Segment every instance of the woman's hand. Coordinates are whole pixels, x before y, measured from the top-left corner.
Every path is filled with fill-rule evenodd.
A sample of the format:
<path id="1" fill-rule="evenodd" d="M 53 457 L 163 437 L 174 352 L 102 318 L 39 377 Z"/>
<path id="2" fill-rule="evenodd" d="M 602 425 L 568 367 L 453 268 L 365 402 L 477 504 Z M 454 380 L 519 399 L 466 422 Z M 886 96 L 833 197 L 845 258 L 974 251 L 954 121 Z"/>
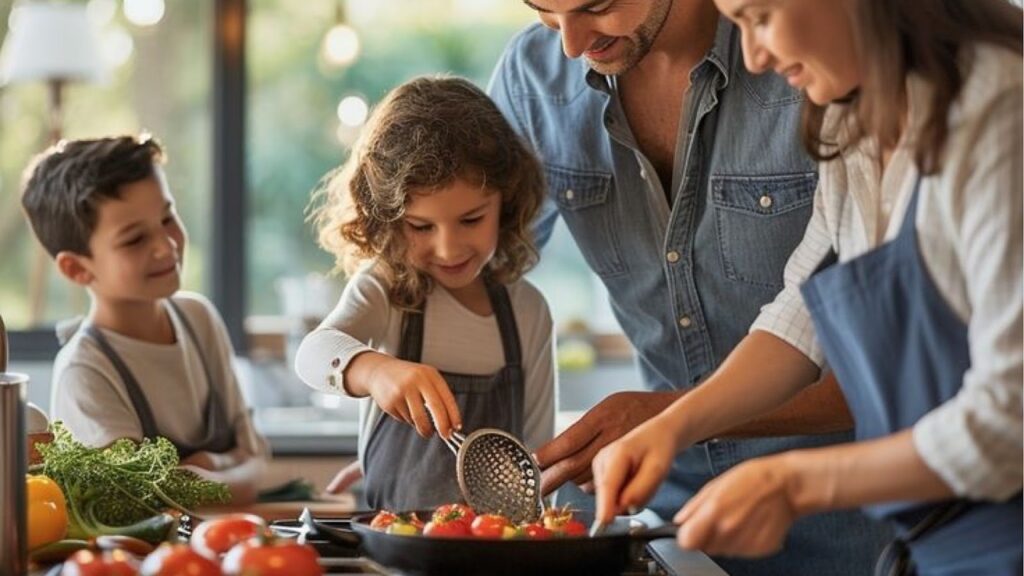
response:
<path id="1" fill-rule="evenodd" d="M 603 522 L 610 522 L 615 515 L 634 507 L 642 506 L 651 498 L 659 485 L 668 473 L 677 450 L 674 433 L 666 431 L 667 422 L 663 413 L 635 429 L 627 435 L 603 448 L 593 460 L 594 485 L 596 493 L 596 518 Z"/>
<path id="2" fill-rule="evenodd" d="M 419 434 L 425 438 L 431 436 L 435 427 L 442 437 L 448 438 L 454 430 L 461 428 L 461 416 L 456 402 L 446 382 L 438 370 L 430 366 L 397 359 L 380 353 L 366 352 L 353 359 L 346 371 L 345 380 L 358 379 L 358 389 L 365 389 L 382 410 L 397 420 L 413 425 Z"/>
<path id="3" fill-rule="evenodd" d="M 707 554 L 750 557 L 770 555 L 780 550 L 790 527 L 801 514 L 798 510 L 794 470 L 789 464 L 789 455 L 755 459 L 739 465 L 709 483 L 676 514 L 673 521 L 680 525 L 677 535 L 677 542 L 681 548 L 701 550 Z"/>

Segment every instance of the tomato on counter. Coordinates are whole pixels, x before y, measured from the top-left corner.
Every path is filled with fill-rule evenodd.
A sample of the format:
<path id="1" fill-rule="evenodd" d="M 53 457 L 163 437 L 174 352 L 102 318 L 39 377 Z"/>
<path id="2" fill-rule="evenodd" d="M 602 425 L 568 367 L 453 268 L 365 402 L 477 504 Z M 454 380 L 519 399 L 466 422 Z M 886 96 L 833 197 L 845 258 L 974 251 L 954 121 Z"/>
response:
<path id="1" fill-rule="evenodd" d="M 553 532 L 538 522 L 539 523 L 531 523 L 522 525 L 519 530 L 520 534 L 526 538 L 535 539 L 547 539 L 552 537 Z"/>
<path id="2" fill-rule="evenodd" d="M 225 576 L 318 576 L 324 573 L 318 561 L 318 554 L 312 547 L 292 541 L 279 540 L 266 543 L 262 543 L 258 538 L 237 544 L 229 551 L 221 565 Z"/>
<path id="3" fill-rule="evenodd" d="M 145 559 L 141 567 L 141 576 L 223 576 L 220 566 L 212 560 L 202 555 L 186 544 L 175 544 L 165 543 L 160 546 Z"/>
<path id="4" fill-rule="evenodd" d="M 263 535 L 268 531 L 265 521 L 258 516 L 250 514 L 230 514 L 202 522 L 194 531 L 191 537 L 191 545 L 193 549 L 210 559 L 217 560 L 237 544 L 253 537 Z"/>
<path id="5" fill-rule="evenodd" d="M 74 554 L 64 563 L 60 573 L 61 576 L 138 576 L 138 561 L 130 554 L 122 550 L 95 552 L 91 550 L 80 550 Z"/>
<path id="6" fill-rule="evenodd" d="M 67 535 L 68 525 L 68 518 L 66 502 L 64 495 L 58 484 L 44 474 L 26 477 L 27 515 L 27 548 L 31 550 L 62 539 Z"/>

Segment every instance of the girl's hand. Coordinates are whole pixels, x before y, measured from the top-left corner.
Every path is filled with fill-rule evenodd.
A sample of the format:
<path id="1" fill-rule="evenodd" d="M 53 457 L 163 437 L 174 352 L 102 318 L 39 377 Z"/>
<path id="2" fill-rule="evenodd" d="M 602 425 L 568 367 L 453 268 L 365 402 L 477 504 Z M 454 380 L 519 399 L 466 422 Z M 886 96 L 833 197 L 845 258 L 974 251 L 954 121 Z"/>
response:
<path id="1" fill-rule="evenodd" d="M 677 542 L 681 548 L 700 550 L 707 554 L 750 557 L 770 555 L 780 550 L 790 527 L 799 516 L 793 478 L 795 473 L 786 457 L 765 457 L 745 462 L 710 482 L 677 513 L 673 521 L 680 525 L 677 535 Z"/>
<path id="2" fill-rule="evenodd" d="M 448 438 L 454 430 L 461 428 L 461 416 L 456 402 L 446 382 L 438 370 L 430 366 L 401 360 L 381 354 L 363 354 L 354 359 L 353 364 L 366 356 L 376 364 L 367 371 L 366 386 L 370 395 L 383 411 L 398 420 L 413 425 L 421 436 L 429 438 L 435 427 L 442 437 Z"/>
<path id="3" fill-rule="evenodd" d="M 614 516 L 634 507 L 640 507 L 649 500 L 669 471 L 677 449 L 673 434 L 667 434 L 661 417 L 655 417 L 618 440 L 606 446 L 598 453 L 593 462 L 593 474 L 596 493 L 596 518 L 603 522 L 610 522 Z"/>
<path id="4" fill-rule="evenodd" d="M 330 494 L 340 494 L 345 492 L 354 484 L 363 478 L 364 474 L 360 462 L 356 460 L 339 471 L 329 483 L 324 491 Z"/>

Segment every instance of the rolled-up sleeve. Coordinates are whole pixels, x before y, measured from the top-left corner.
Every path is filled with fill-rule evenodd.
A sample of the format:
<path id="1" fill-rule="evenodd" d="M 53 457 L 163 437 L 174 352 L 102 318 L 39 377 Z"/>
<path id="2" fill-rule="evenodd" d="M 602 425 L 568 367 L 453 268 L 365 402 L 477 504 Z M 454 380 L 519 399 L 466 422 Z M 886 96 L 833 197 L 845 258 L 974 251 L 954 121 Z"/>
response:
<path id="1" fill-rule="evenodd" d="M 956 396 L 922 418 L 913 428 L 914 445 L 927 465 L 947 483 L 957 495 L 977 499 L 1004 500 L 1021 490 L 1024 446 L 1022 427 L 1022 371 L 1024 356 L 1022 345 L 1022 310 L 1024 294 L 1022 287 L 1022 189 L 1022 127 L 1021 90 L 1014 90 L 991 108 L 991 115 L 977 141 L 964 151 L 963 179 L 959 180 L 948 213 L 957 235 L 957 263 L 963 274 L 970 306 L 968 326 L 971 365 L 963 377 L 963 385 Z"/>

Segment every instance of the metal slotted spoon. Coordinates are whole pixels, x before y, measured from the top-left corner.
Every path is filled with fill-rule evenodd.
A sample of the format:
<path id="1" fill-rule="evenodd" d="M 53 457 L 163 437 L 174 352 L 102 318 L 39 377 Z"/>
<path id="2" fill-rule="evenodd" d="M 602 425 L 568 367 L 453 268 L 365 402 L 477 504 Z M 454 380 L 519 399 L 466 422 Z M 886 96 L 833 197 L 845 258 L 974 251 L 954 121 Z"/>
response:
<path id="1" fill-rule="evenodd" d="M 477 430 L 466 436 L 455 431 L 450 439 L 443 439 L 457 457 L 456 471 L 459 487 L 468 505 L 479 513 L 503 514 L 515 524 L 538 521 L 543 512 L 543 502 L 540 491 L 540 472 L 536 462 L 525 446 L 511 434 L 498 429 L 485 428 Z"/>

